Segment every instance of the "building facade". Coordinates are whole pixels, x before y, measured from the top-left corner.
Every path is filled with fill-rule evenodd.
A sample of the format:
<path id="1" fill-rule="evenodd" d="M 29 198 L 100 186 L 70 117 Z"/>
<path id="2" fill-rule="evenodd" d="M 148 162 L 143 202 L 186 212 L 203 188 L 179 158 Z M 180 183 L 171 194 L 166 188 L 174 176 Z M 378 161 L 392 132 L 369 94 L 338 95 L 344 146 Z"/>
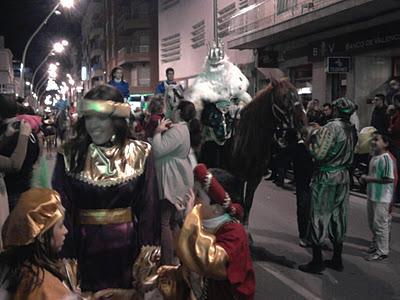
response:
<path id="1" fill-rule="evenodd" d="M 144 94 L 153 92 L 153 86 L 157 85 L 158 73 L 158 42 L 157 1 L 153 0 L 105 0 L 106 17 L 105 21 L 106 31 L 106 49 L 107 73 L 110 79 L 111 70 L 117 66 L 123 68 L 124 72 L 124 79 L 129 82 L 131 94 Z"/>
<path id="2" fill-rule="evenodd" d="M 89 0 L 85 10 L 85 16 L 82 23 L 82 33 L 83 63 L 82 76 L 86 83 L 84 89 L 89 89 L 97 84 L 108 82 L 111 78 L 111 72 L 114 67 L 121 67 L 124 72 L 124 78 L 129 84 L 131 94 L 141 94 L 151 92 L 157 83 L 158 77 L 158 53 L 157 0 Z"/>
<path id="3" fill-rule="evenodd" d="M 204 0 L 200 1 L 192 0 L 158 0 L 159 22 L 158 26 L 159 32 L 159 80 L 165 80 L 165 71 L 169 66 L 175 69 L 175 77 L 181 82 L 184 87 L 190 85 L 196 76 L 201 72 L 208 50 L 208 45 L 213 41 L 214 33 L 213 0 Z M 253 50 L 242 50 L 228 49 L 226 44 L 230 36 L 229 26 L 231 17 L 249 5 L 249 0 L 217 0 L 218 20 L 218 35 L 225 45 L 225 53 L 233 63 L 237 64 L 242 71 L 249 79 L 251 83 L 255 75 Z"/>
<path id="4" fill-rule="evenodd" d="M 389 80 L 400 76 L 400 30 L 399 23 L 400 5 L 399 1 L 358 0 L 268 0 L 266 1 L 253 1 L 247 11 L 231 19 L 228 47 L 232 49 L 252 49 L 257 51 L 257 68 L 265 73 L 272 72 L 281 76 L 289 76 L 305 98 L 317 98 L 322 103 L 331 101 L 341 96 L 346 96 L 355 100 L 359 108 L 358 113 L 362 127 L 369 125 L 372 107 L 368 102 L 378 92 L 386 93 Z"/>

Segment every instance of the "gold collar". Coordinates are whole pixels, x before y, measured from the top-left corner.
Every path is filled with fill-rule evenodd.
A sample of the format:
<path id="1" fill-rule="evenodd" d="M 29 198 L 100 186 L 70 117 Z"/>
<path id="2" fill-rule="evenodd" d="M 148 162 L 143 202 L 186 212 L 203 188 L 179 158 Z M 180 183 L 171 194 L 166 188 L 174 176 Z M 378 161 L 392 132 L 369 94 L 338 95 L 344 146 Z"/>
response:
<path id="1" fill-rule="evenodd" d="M 121 148 L 120 146 L 104 147 L 98 146 L 92 143 L 89 146 L 85 164 L 83 171 L 77 174 L 69 174 L 79 180 L 96 186 L 107 187 L 117 185 L 128 181 L 141 175 L 144 171 L 146 160 L 151 150 L 150 144 L 141 141 L 129 140 L 125 146 Z"/>

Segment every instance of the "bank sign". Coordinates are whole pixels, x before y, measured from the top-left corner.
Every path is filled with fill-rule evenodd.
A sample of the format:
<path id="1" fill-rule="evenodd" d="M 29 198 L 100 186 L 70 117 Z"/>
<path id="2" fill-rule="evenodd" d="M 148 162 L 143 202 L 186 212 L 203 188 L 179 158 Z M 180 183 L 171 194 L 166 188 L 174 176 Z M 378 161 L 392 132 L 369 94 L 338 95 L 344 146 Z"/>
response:
<path id="1" fill-rule="evenodd" d="M 328 73 L 348 73 L 350 70 L 350 57 L 329 57 L 327 58 L 326 71 Z"/>
<path id="2" fill-rule="evenodd" d="M 354 55 L 372 50 L 388 47 L 400 45 L 400 22 L 386 24 L 385 25 L 371 28 L 367 30 L 358 31 L 348 34 L 329 39 L 324 40 L 310 44 L 309 60 L 314 61 L 323 60 L 327 57 L 332 56 L 349 56 Z"/>

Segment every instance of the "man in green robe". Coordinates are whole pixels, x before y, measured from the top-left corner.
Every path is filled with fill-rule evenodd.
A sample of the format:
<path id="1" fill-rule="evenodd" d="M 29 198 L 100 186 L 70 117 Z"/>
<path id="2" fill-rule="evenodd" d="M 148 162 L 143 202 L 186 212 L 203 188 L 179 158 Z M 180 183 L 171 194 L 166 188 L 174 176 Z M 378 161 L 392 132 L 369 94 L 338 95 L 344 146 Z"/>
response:
<path id="1" fill-rule="evenodd" d="M 354 127 L 349 120 L 351 115 L 355 109 L 355 104 L 350 100 L 345 98 L 341 98 L 333 102 L 334 118 L 322 127 L 317 127 L 312 129 L 308 144 L 310 152 L 315 160 L 317 166 L 311 184 L 311 205 L 309 239 L 312 244 L 313 259 L 307 264 L 299 266 L 300 271 L 311 273 L 320 273 L 327 267 L 340 271 L 343 270 L 342 256 L 343 240 L 346 232 L 348 213 L 350 182 L 349 168 L 353 159 L 354 148 L 356 143 L 357 137 Z M 327 234 L 334 245 L 334 252 L 331 260 L 323 261 L 321 248 L 325 241 Z"/>

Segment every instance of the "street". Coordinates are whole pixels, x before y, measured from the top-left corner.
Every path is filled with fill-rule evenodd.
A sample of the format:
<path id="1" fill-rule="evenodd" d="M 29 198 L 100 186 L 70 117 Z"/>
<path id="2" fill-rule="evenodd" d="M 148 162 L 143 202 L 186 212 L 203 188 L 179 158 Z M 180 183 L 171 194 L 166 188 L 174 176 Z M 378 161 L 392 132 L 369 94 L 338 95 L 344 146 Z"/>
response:
<path id="1" fill-rule="evenodd" d="M 392 229 L 391 252 L 389 258 L 380 262 L 368 262 L 364 260 L 365 252 L 369 244 L 370 234 L 367 222 L 366 199 L 351 195 L 350 202 L 348 231 L 343 253 L 344 265 L 345 269 L 342 273 L 326 269 L 323 275 L 315 275 L 307 274 L 297 270 L 298 264 L 307 263 L 311 258 L 311 248 L 305 249 L 298 246 L 296 215 L 296 200 L 294 192 L 282 189 L 267 181 L 262 181 L 256 193 L 250 220 L 250 228 L 255 244 L 253 251 L 257 282 L 256 299 L 400 299 L 400 243 L 398 239 L 400 227 L 400 215 L 398 210 L 393 214 Z M 332 255 L 332 251 L 324 251 L 324 259 L 328 258 Z"/>
<path id="2" fill-rule="evenodd" d="M 366 198 L 351 195 L 350 202 L 348 232 L 343 252 L 345 270 L 341 273 L 326 268 L 323 275 L 314 275 L 303 273 L 297 269 L 298 264 L 307 263 L 311 258 L 311 248 L 301 248 L 298 244 L 296 214 L 296 200 L 294 191 L 280 188 L 269 181 L 263 180 L 256 193 L 250 220 L 250 231 L 254 240 L 254 245 L 252 250 L 257 283 L 255 300 L 268 299 L 309 299 L 313 300 L 324 299 L 400 299 L 400 243 L 398 239 L 400 228 L 400 214 L 398 209 L 393 213 L 391 250 L 390 257 L 380 262 L 368 262 L 364 260 L 365 252 L 369 244 L 370 234 L 367 222 L 366 207 Z M 54 158 L 48 161 L 50 177 L 54 164 Z M 324 258 L 328 259 L 332 255 L 332 251 L 324 251 Z M 146 299 L 161 299 L 156 294 Z"/>

